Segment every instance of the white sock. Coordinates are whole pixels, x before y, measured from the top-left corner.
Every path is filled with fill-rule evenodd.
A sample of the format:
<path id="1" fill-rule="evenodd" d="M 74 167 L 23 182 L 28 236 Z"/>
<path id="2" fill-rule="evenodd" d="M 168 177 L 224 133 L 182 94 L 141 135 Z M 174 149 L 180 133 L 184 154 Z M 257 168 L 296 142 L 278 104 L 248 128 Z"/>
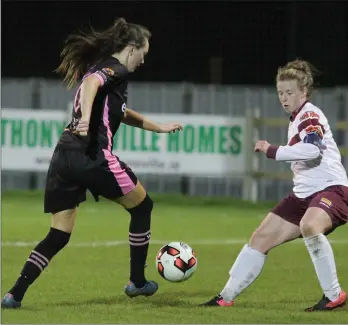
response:
<path id="1" fill-rule="evenodd" d="M 313 263 L 319 281 L 323 291 L 326 297 L 332 301 L 338 299 L 341 289 L 338 281 L 335 262 L 333 252 L 330 244 L 326 237 L 321 233 L 311 237 L 304 238 L 304 241 Z"/>
<path id="2" fill-rule="evenodd" d="M 260 273 L 263 267 L 266 257 L 267 256 L 263 254 L 246 244 L 243 248 L 239 254 L 232 267 L 229 273 L 230 277 L 224 288 L 220 294 L 227 303 L 233 300 L 245 289 L 253 283 Z"/>

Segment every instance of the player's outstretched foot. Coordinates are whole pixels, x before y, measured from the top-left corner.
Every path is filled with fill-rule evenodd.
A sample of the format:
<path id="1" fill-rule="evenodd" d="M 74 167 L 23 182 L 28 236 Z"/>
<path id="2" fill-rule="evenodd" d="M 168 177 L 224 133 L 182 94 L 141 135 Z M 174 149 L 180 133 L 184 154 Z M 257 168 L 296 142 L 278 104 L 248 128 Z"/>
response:
<path id="1" fill-rule="evenodd" d="M 328 311 L 333 310 L 339 307 L 343 307 L 345 304 L 347 300 L 347 294 L 343 291 L 342 290 L 338 298 L 334 301 L 329 300 L 324 294 L 323 297 L 316 305 L 305 309 L 306 312 L 321 311 Z"/>
<path id="2" fill-rule="evenodd" d="M 11 309 L 20 308 L 21 306 L 21 302 L 19 302 L 15 301 L 12 294 L 8 293 L 4 296 L 4 297 L 1 302 L 1 308 L 9 308 L 7 309 L 13 308 Z"/>
<path id="3" fill-rule="evenodd" d="M 130 297 L 132 298 L 140 295 L 147 296 L 151 296 L 156 293 L 156 292 L 158 289 L 158 285 L 156 282 L 152 281 L 147 281 L 143 287 L 139 288 L 136 287 L 132 281 L 129 281 L 124 290 L 125 294 Z"/>
<path id="4" fill-rule="evenodd" d="M 220 294 L 209 301 L 200 305 L 201 306 L 210 307 L 217 306 L 224 307 L 228 307 L 233 306 L 234 302 L 235 301 L 227 302 L 226 302 Z"/>

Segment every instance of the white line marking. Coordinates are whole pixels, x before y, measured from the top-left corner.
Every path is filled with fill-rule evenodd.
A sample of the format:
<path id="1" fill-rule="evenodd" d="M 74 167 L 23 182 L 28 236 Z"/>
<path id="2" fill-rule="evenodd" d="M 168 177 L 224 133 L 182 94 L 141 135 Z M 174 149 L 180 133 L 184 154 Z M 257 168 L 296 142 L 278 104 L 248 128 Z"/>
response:
<path id="1" fill-rule="evenodd" d="M 244 244 L 248 242 L 248 239 L 233 239 L 231 240 L 200 240 L 186 241 L 190 246 L 207 245 L 233 245 Z M 130 243 L 127 241 L 106 241 L 102 242 L 93 242 L 73 243 L 69 243 L 68 247 L 110 247 L 126 245 Z M 9 241 L 7 242 L 2 242 L 2 247 L 31 247 L 36 245 L 40 242 L 37 241 L 25 242 L 20 241 L 14 242 Z M 329 240 L 331 244 L 339 244 L 346 245 L 348 244 L 348 240 Z M 161 240 L 151 240 L 151 244 L 157 244 L 164 245 L 172 241 L 170 240 L 165 241 Z M 303 244 L 302 240 L 298 239 L 289 244 Z"/>

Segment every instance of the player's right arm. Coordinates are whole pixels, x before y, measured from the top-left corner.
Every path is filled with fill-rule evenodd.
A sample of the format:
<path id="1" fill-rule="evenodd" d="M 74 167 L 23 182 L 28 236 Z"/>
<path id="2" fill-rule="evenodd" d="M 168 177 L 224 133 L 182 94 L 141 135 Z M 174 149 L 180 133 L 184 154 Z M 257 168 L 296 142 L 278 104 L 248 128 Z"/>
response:
<path id="1" fill-rule="evenodd" d="M 303 141 L 291 146 L 290 145 L 282 146 L 271 145 L 271 144 L 264 140 L 259 140 L 255 145 L 254 151 L 261 151 L 265 153 L 267 157 L 273 159 L 277 161 L 308 161 L 316 159 L 321 157 L 325 147 L 322 143 L 321 139 L 317 132 L 310 132 L 304 137 Z"/>
<path id="2" fill-rule="evenodd" d="M 323 121 L 320 121 L 320 114 L 313 111 L 305 111 L 299 118 L 299 125 L 297 126 L 299 142 L 293 145 L 279 146 L 270 145 L 265 152 L 268 158 L 274 159 L 278 161 L 286 161 L 290 162 L 295 161 L 307 161 L 319 159 L 321 158 L 326 147 L 323 142 L 323 136 L 325 132 L 324 123 L 325 125 L 324 117 L 322 117 Z"/>
<path id="3" fill-rule="evenodd" d="M 76 129 L 79 134 L 86 137 L 88 131 L 91 114 L 94 100 L 97 93 L 99 87 L 101 86 L 101 82 L 99 78 L 92 74 L 83 80 L 81 87 L 80 103 L 81 107 L 81 118 L 78 124 Z"/>
<path id="4" fill-rule="evenodd" d="M 266 152 L 266 157 L 274 159 L 278 161 L 289 161 L 287 162 L 295 161 L 306 161 L 310 160 L 317 159 L 322 153 L 321 149 L 315 144 L 311 142 L 301 142 L 292 146 L 287 145 L 285 146 L 277 146 L 271 145 Z"/>
<path id="5" fill-rule="evenodd" d="M 104 87 L 108 85 L 118 79 L 126 76 L 128 72 L 124 66 L 120 64 L 110 64 L 106 62 L 95 67 L 84 77 L 81 87 L 81 95 L 80 99 L 81 111 L 82 115 L 78 125 L 76 129 L 80 135 L 86 136 L 88 131 L 90 118 L 91 116 L 93 104 L 96 95 L 99 88 Z"/>

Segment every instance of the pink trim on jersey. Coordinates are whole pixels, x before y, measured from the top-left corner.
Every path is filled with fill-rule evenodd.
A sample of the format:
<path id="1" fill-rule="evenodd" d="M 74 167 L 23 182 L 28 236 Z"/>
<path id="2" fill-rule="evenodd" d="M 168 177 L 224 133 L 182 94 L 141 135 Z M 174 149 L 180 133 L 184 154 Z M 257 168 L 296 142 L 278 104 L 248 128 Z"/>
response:
<path id="1" fill-rule="evenodd" d="M 91 72 L 86 73 L 83 77 L 82 80 L 86 79 L 90 74 L 91 76 Z"/>
<path id="2" fill-rule="evenodd" d="M 94 76 L 98 78 L 101 84 L 101 86 L 103 86 L 105 82 L 104 81 L 104 80 L 101 75 L 96 72 L 93 73 L 89 76 Z"/>
<path id="3" fill-rule="evenodd" d="M 105 103 L 103 115 L 103 123 L 106 128 L 107 132 L 108 144 L 108 148 L 103 150 L 105 158 L 108 162 L 109 169 L 113 173 L 116 180 L 120 187 L 123 194 L 125 195 L 131 191 L 136 187 L 133 182 L 124 169 L 121 168 L 119 160 L 112 154 L 112 133 L 110 129 L 109 118 L 108 96 L 105 98 Z"/>
<path id="4" fill-rule="evenodd" d="M 79 107 L 79 102 L 76 103 L 78 94 L 81 92 L 81 86 L 83 85 L 80 85 L 77 90 L 75 95 L 73 107 L 74 111 L 77 112 L 80 106 Z M 81 99 L 81 96 L 80 97 Z"/>

